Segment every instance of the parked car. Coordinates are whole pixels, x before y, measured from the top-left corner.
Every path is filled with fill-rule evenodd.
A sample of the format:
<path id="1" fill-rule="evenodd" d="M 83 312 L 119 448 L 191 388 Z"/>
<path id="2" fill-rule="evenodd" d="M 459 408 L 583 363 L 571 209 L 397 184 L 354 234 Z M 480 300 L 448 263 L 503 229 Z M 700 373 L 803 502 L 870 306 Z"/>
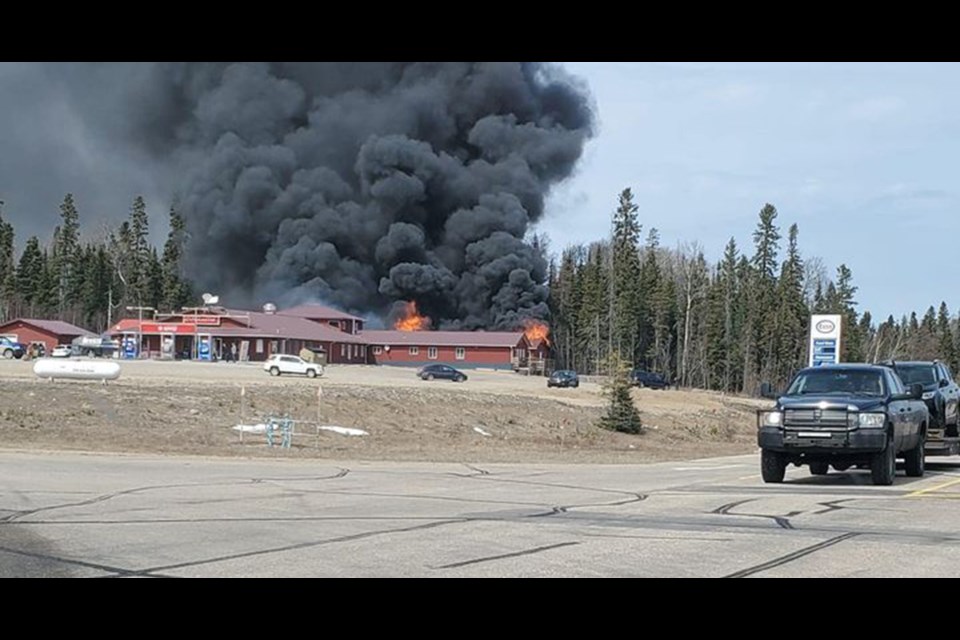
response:
<path id="1" fill-rule="evenodd" d="M 14 341 L 7 337 L 0 336 L 0 357 L 6 359 L 21 358 L 25 352 L 25 347 L 20 343 Z"/>
<path id="2" fill-rule="evenodd" d="M 547 381 L 548 388 L 553 387 L 570 387 L 577 388 L 579 385 L 579 378 L 577 372 L 570 370 L 559 370 L 553 372 Z"/>
<path id="3" fill-rule="evenodd" d="M 314 363 L 309 363 L 297 356 L 276 354 L 271 356 L 264 362 L 263 369 L 268 372 L 273 376 L 278 376 L 282 374 L 292 374 L 305 375 L 310 378 L 314 378 L 323 375 L 323 369 L 322 365 Z"/>
<path id="4" fill-rule="evenodd" d="M 51 352 L 51 357 L 69 357 L 74 353 L 70 345 L 57 345 Z"/>
<path id="5" fill-rule="evenodd" d="M 805 368 L 798 372 L 784 394 L 774 394 L 768 382 L 762 385 L 761 396 L 777 400 L 773 409 L 757 411 L 758 444 L 761 449 L 761 474 L 765 483 L 783 482 L 786 466 L 791 463 L 797 466 L 807 464 L 814 475 L 825 475 L 831 466 L 838 471 L 844 471 L 854 465 L 869 467 L 874 485 L 889 485 L 893 483 L 897 458 L 904 458 L 906 476 L 922 477 L 925 471 L 924 446 L 930 420 L 926 404 L 922 399 L 922 384 L 913 384 L 908 391 L 891 368 L 866 364 L 841 364 Z"/>
<path id="6" fill-rule="evenodd" d="M 417 374 L 422 380 L 447 379 L 456 382 L 462 382 L 467 380 L 467 375 L 451 366 L 440 364 L 432 364 L 419 368 Z"/>
<path id="7" fill-rule="evenodd" d="M 959 436 L 958 429 L 960 422 L 960 388 L 954 380 L 948 366 L 938 361 L 887 361 L 879 364 L 892 368 L 907 387 L 917 382 L 923 386 L 922 398 L 925 402 L 931 417 L 930 430 L 945 431 L 945 436 L 954 437 Z"/>
<path id="8" fill-rule="evenodd" d="M 634 369 L 631 373 L 630 378 L 631 384 L 640 388 L 663 389 L 669 388 L 670 384 L 668 380 L 661 374 L 638 369 Z"/>

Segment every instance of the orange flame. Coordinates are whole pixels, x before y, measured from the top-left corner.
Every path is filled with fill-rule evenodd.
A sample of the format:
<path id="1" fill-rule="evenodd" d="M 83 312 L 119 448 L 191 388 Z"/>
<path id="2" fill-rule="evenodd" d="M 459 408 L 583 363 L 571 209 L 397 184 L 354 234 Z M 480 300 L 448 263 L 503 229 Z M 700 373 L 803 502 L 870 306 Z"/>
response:
<path id="1" fill-rule="evenodd" d="M 543 340 L 547 345 L 551 344 L 548 338 L 549 328 L 545 323 L 532 319 L 528 319 L 523 321 L 524 333 L 527 339 L 531 344 L 539 340 Z"/>
<path id="2" fill-rule="evenodd" d="M 404 315 L 396 320 L 394 324 L 394 329 L 402 331 L 417 331 L 429 329 L 430 319 L 419 314 L 415 302 L 412 301 L 404 303 Z"/>

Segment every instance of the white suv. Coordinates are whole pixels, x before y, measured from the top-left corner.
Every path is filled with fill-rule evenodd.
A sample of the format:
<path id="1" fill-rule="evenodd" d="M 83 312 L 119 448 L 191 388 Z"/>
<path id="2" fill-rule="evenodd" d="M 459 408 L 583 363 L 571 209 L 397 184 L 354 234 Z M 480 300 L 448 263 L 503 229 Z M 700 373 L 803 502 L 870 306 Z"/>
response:
<path id="1" fill-rule="evenodd" d="M 323 369 L 322 365 L 308 362 L 297 356 L 276 354 L 269 357 L 264 363 L 263 368 L 273 376 L 278 376 L 282 374 L 300 374 L 312 378 L 323 375 Z"/>

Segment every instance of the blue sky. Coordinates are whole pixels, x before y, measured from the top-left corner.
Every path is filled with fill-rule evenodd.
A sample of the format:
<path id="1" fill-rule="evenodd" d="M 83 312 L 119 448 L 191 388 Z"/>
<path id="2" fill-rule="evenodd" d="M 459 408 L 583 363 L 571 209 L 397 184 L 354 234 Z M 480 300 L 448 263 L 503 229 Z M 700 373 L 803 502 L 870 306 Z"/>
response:
<path id="1" fill-rule="evenodd" d="M 952 314 L 960 312 L 956 252 L 960 252 L 960 218 L 957 214 L 956 163 L 960 143 L 960 63 L 583 63 L 567 62 L 562 66 L 588 83 L 599 113 L 599 134 L 589 143 L 577 173 L 551 194 L 547 214 L 537 227 L 548 234 L 555 252 L 572 243 L 584 243 L 606 236 L 619 191 L 628 186 L 633 189 L 644 231 L 657 227 L 663 245 L 700 241 L 709 260 L 716 262 L 731 235 L 749 253 L 759 210 L 768 202 L 777 207 L 782 234 L 796 221 L 802 255 L 821 258 L 833 278 L 840 262 L 852 269 L 860 310 L 869 309 L 877 321 L 947 302 Z"/>

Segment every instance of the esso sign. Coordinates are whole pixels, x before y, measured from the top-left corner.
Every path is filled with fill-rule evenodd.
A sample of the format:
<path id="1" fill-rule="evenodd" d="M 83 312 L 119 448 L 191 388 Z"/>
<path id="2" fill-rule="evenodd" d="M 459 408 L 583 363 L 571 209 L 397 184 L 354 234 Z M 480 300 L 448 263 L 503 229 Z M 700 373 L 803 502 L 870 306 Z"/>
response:
<path id="1" fill-rule="evenodd" d="M 816 325 L 816 329 L 818 333 L 828 334 L 833 332 L 836 326 L 834 322 L 830 320 L 820 320 Z"/>

